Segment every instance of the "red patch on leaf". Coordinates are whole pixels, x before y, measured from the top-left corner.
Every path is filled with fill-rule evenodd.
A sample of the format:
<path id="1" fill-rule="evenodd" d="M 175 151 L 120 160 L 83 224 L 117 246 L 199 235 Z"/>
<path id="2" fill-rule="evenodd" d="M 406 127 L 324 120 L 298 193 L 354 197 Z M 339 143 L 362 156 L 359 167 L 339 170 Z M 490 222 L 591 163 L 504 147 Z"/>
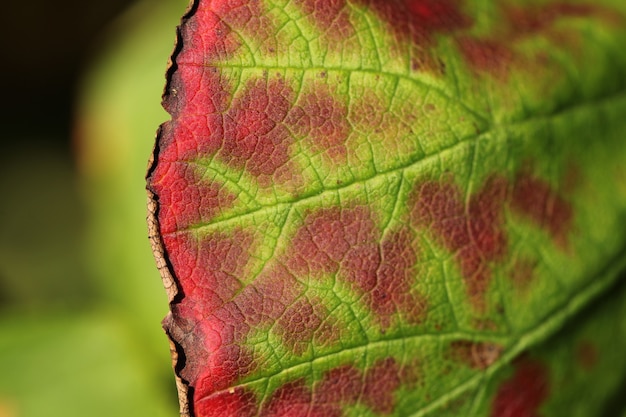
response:
<path id="1" fill-rule="evenodd" d="M 285 344 L 297 355 L 301 355 L 314 340 L 320 344 L 328 344 L 336 341 L 336 332 L 331 324 L 328 320 L 330 319 L 328 311 L 323 305 L 320 299 L 309 300 L 302 298 L 287 307 L 284 313 L 278 320 L 279 332 L 282 336 Z"/>
<path id="2" fill-rule="evenodd" d="M 223 1 L 219 3 L 223 7 L 216 9 L 213 4 L 209 3 L 200 2 L 198 7 L 194 14 L 189 17 L 185 24 L 181 26 L 181 38 L 185 40 L 182 50 L 179 53 L 176 60 L 178 64 L 201 64 L 219 60 L 228 59 L 236 51 L 241 42 L 233 34 L 231 28 L 222 18 L 227 11 Z"/>
<path id="3" fill-rule="evenodd" d="M 287 126 L 307 141 L 315 152 L 326 152 L 333 163 L 344 163 L 347 152 L 345 145 L 349 130 L 347 122 L 347 109 L 334 98 L 327 88 L 321 87 L 305 95 L 298 106 L 292 107 L 295 95 L 279 76 L 269 80 L 265 78 L 250 81 L 239 95 L 234 98 L 231 107 L 227 105 L 227 83 L 207 68 L 188 81 L 199 86 L 200 91 L 186 102 L 182 115 L 174 125 L 175 131 L 171 134 L 177 138 L 176 156 L 188 159 L 217 155 L 223 162 L 240 169 L 244 169 L 257 178 L 262 186 L 270 186 L 275 183 L 296 182 L 298 177 L 290 160 L 290 154 L 293 138 Z M 207 114 L 201 117 L 193 114 Z"/>
<path id="4" fill-rule="evenodd" d="M 183 27 L 183 39 L 190 52 L 180 55 L 178 62 L 187 62 L 204 63 L 225 60 L 231 58 L 241 44 L 246 43 L 242 36 L 258 41 L 267 51 L 275 42 L 275 36 L 277 29 L 261 6 L 261 2 L 245 0 L 229 0 L 231 1 L 199 2 L 197 9 L 193 15 Z"/>
<path id="5" fill-rule="evenodd" d="M 275 175 L 280 170 L 288 169 L 289 152 L 292 139 L 283 122 L 289 111 L 293 97 L 293 92 L 284 83 L 281 79 L 271 80 L 261 79 L 248 83 L 243 93 L 234 100 L 231 108 L 224 116 L 223 145 L 219 154 L 220 158 L 227 163 L 238 168 L 244 168 L 254 176 L 263 178 L 259 180 L 267 186 L 272 184 Z"/>
<path id="6" fill-rule="evenodd" d="M 219 234 L 210 235 L 199 242 L 187 234 L 164 236 L 164 243 L 169 252 L 170 259 L 177 275 L 187 277 L 178 284 L 184 296 L 180 302 L 172 306 L 172 316 L 168 318 L 164 324 L 167 330 L 183 348 L 186 358 L 184 368 L 181 372 L 181 376 L 195 385 L 201 373 L 208 369 L 211 374 L 210 384 L 220 387 L 243 370 L 251 368 L 250 359 L 245 352 L 229 350 L 237 347 L 227 346 L 233 342 L 233 329 L 225 326 L 225 322 L 219 319 L 219 312 L 229 307 L 229 302 L 242 287 L 239 277 L 243 276 L 249 258 L 248 254 L 253 242 L 253 237 L 241 231 L 235 231 L 231 236 Z M 225 360 L 225 356 L 230 355 L 232 360 Z"/>
<path id="7" fill-rule="evenodd" d="M 226 388 L 255 369 L 252 353 L 242 346 L 251 330 L 271 326 L 295 354 L 302 354 L 312 342 L 317 345 L 334 343 L 338 338 L 338 328 L 320 299 L 306 297 L 306 280 L 331 274 L 347 283 L 360 295 L 379 323 L 383 332 L 400 318 L 408 323 L 419 323 L 425 315 L 427 302 L 413 288 L 417 270 L 417 254 L 413 244 L 414 234 L 411 228 L 390 229 L 384 236 L 369 209 L 362 205 L 351 208 L 330 207 L 309 212 L 294 236 L 289 250 L 267 266 L 252 283 L 242 283 L 255 237 L 238 229 L 229 234 L 215 233 L 198 240 L 185 233 L 163 235 L 163 241 L 176 275 L 185 278 L 179 285 L 184 297 L 172 307 L 173 315 L 166 323 L 167 330 L 182 347 L 186 356 L 181 375 L 195 390 L 195 401 L 201 401 Z M 492 177 L 470 199 L 466 210 L 459 188 L 450 182 L 426 182 L 416 188 L 412 196 L 413 208 L 411 219 L 415 225 L 430 227 L 444 246 L 455 254 L 473 302 L 480 306 L 491 275 L 491 263 L 500 260 L 506 249 L 506 238 L 503 231 L 503 207 L 506 201 L 506 188 L 502 178 Z M 545 190 L 533 181 L 523 180 L 513 186 L 519 190 Z M 483 366 L 490 361 L 486 351 L 479 350 L 472 366 Z M 378 398 L 381 413 L 388 409 L 389 399 Z"/>
<path id="8" fill-rule="evenodd" d="M 547 370 L 544 365 L 534 360 L 526 358 L 522 358 L 516 362 L 514 375 L 503 383 L 499 388 L 492 404 L 491 417 L 539 417 L 538 409 L 547 398 L 549 394 L 549 379 Z"/>
<path id="9" fill-rule="evenodd" d="M 542 228 L 549 232 L 557 243 L 562 247 L 566 247 L 573 218 L 573 211 L 571 205 L 563 198 L 545 181 L 535 177 L 523 170 L 517 178 L 513 189 L 512 202 L 512 208 L 518 213 L 526 217 Z"/>
<path id="10" fill-rule="evenodd" d="M 233 234 L 228 236 L 219 233 L 208 236 L 199 242 L 188 234 L 180 234 L 168 236 L 164 236 L 164 243 L 169 252 L 170 260 L 174 266 L 177 275 L 186 277 L 180 283 L 180 288 L 185 296 L 181 304 L 198 312 L 199 316 L 206 316 L 223 306 L 241 289 L 242 285 L 239 279 L 244 273 L 244 269 L 248 261 L 250 248 L 253 242 L 252 236 L 240 230 L 236 230 Z"/>
<path id="11" fill-rule="evenodd" d="M 400 386 L 402 382 L 400 368 L 393 358 L 389 358 L 377 362 L 365 375 L 362 400 L 367 406 L 375 412 L 382 414 L 389 414 L 393 412 L 395 405 L 394 393 Z"/>
<path id="12" fill-rule="evenodd" d="M 419 45 L 424 46 L 430 44 L 435 33 L 450 33 L 468 26 L 471 21 L 460 10 L 458 1 L 454 0 L 355 0 L 355 2 L 367 4 L 385 21 L 399 38 L 409 39 Z"/>
<path id="13" fill-rule="evenodd" d="M 465 199 L 459 187 L 447 180 L 441 182 L 431 181 L 420 184 L 414 189 L 410 199 L 412 207 L 411 220 L 417 226 L 430 228 L 445 248 L 454 255 L 465 282 L 468 294 L 473 303 L 479 310 L 484 308 L 484 294 L 490 285 L 492 264 L 503 260 L 508 248 L 508 243 L 504 228 L 503 208 L 509 204 L 514 211 L 529 218 L 540 227 L 550 232 L 556 243 L 565 248 L 573 217 L 572 207 L 563 198 L 544 181 L 522 171 L 517 177 L 510 191 L 505 179 L 494 176 L 488 178 L 483 187 L 470 197 L 466 207 Z M 513 274 L 517 272 L 532 274 L 532 265 L 515 264 Z M 523 276 L 511 275 L 514 280 L 523 281 Z"/>
<path id="14" fill-rule="evenodd" d="M 172 121 L 165 124 L 161 137 L 159 158 L 166 161 L 187 160 L 197 159 L 199 155 L 215 153 L 222 144 L 223 128 L 223 114 L 228 107 L 229 97 L 232 93 L 229 80 L 218 72 L 216 68 L 209 68 L 201 66 L 183 65 L 173 74 L 170 82 L 168 94 L 164 100 L 163 106 L 172 116 Z"/>
<path id="15" fill-rule="evenodd" d="M 228 391 L 223 391 L 209 397 L 202 399 L 194 404 L 194 409 L 196 417 L 252 417 L 256 415 L 257 408 L 255 394 L 238 387 Z"/>
<path id="16" fill-rule="evenodd" d="M 293 140 L 284 122 L 291 108 L 294 97 L 292 90 L 279 77 L 270 80 L 263 78 L 249 82 L 241 93 L 229 105 L 230 83 L 213 68 L 183 66 L 175 73 L 170 86 L 170 94 L 166 99 L 165 108 L 172 113 L 173 121 L 164 126 L 161 145 L 160 162 L 183 160 L 191 161 L 216 155 L 224 162 L 236 168 L 246 170 L 257 179 L 263 187 L 297 180 L 290 159 L 290 148 Z"/>
<path id="17" fill-rule="evenodd" d="M 413 68 L 429 70 L 443 71 L 441 62 L 426 50 L 434 45 L 436 35 L 451 33 L 470 27 L 471 20 L 460 11 L 459 1 L 455 0 L 354 0 L 355 3 L 364 4 L 374 10 L 381 20 L 387 23 L 389 30 L 394 33 L 398 41 L 410 41 L 413 45 Z"/>
<path id="18" fill-rule="evenodd" d="M 184 66 L 172 77 L 169 94 L 163 104 L 174 119 L 161 127 L 158 157 L 158 164 L 149 177 L 149 186 L 159 200 L 159 211 L 158 216 L 162 234 L 179 231 L 195 224 L 208 222 L 223 211 L 231 207 L 237 196 L 230 192 L 218 180 L 203 180 L 200 175 L 201 165 L 194 166 L 186 162 L 196 159 L 202 152 L 215 152 L 221 144 L 221 120 L 215 120 L 225 107 L 226 93 L 226 82 L 213 73 L 203 68 Z M 196 85 L 199 90 L 197 95 L 188 94 Z M 196 116 L 203 112 L 208 112 L 208 116 Z"/>
<path id="19" fill-rule="evenodd" d="M 506 77 L 509 67 L 514 59 L 514 55 L 509 46 L 495 39 L 478 39 L 465 36 L 457 39 L 460 50 L 468 64 L 474 69 L 480 72 L 490 72 L 502 78 Z"/>
<path id="20" fill-rule="evenodd" d="M 345 365 L 330 370 L 325 373 L 321 381 L 317 383 L 314 389 L 315 398 L 315 402 L 322 404 L 332 404 L 338 407 L 342 404 L 355 404 L 359 399 L 362 393 L 363 379 L 361 371 L 351 366 Z"/>
<path id="21" fill-rule="evenodd" d="M 506 198 L 506 183 L 502 178 L 491 177 L 479 191 L 470 197 L 468 209 L 459 187 L 450 182 L 439 182 L 431 181 L 418 185 L 413 193 L 411 219 L 414 224 L 420 227 L 429 227 L 448 251 L 454 254 L 466 284 L 467 292 L 475 306 L 482 310 L 484 306 L 484 294 L 487 290 L 491 279 L 491 264 L 502 259 L 507 249 L 507 239 L 504 232 L 502 208 Z"/>
<path id="22" fill-rule="evenodd" d="M 296 274 L 301 276 L 327 274 L 336 272 L 350 251 L 359 250 L 366 254 L 363 258 L 363 262 L 369 265 L 374 264 L 370 258 L 375 249 L 377 235 L 375 224 L 368 210 L 363 207 L 342 209 L 338 207 L 316 210 L 307 215 L 302 226 L 297 232 L 293 239 L 293 253 L 289 256 L 288 267 Z"/>
<path id="23" fill-rule="evenodd" d="M 304 138 L 305 142 L 317 153 L 322 152 L 326 153 L 334 163 L 346 163 L 347 150 L 345 144 L 351 129 L 347 121 L 347 110 L 346 105 L 335 98 L 331 93 L 328 84 L 317 85 L 313 91 L 305 94 L 291 111 L 286 122 L 291 126 L 296 135 Z"/>
<path id="24" fill-rule="evenodd" d="M 308 387 L 303 379 L 299 379 L 286 384 L 274 392 L 262 415 L 267 416 L 314 417 L 341 417 L 342 413 L 342 407 L 361 403 L 373 411 L 384 415 L 392 413 L 395 407 L 394 393 L 404 382 L 412 382 L 403 379 L 403 368 L 392 358 L 376 361 L 372 367 L 363 372 L 351 366 L 341 366 L 330 370 L 325 373 L 322 379 L 314 384 L 312 390 Z"/>
<path id="25" fill-rule="evenodd" d="M 227 2 L 213 2 L 211 5 L 217 14 L 231 27 L 237 30 L 242 31 L 249 35 L 265 38 L 276 33 L 276 28 L 274 28 L 269 19 L 262 9 L 260 1 L 241 0 L 230 0 Z"/>
<path id="26" fill-rule="evenodd" d="M 335 207 L 316 211 L 307 216 L 303 226 L 297 233 L 293 240 L 294 253 L 287 264 L 294 273 L 302 275 L 313 275 L 338 273 L 338 277 L 350 283 L 354 289 L 364 296 L 365 301 L 376 316 L 384 330 L 390 326 L 394 316 L 402 313 L 409 322 L 416 323 L 423 319 L 426 308 L 426 301 L 411 290 L 416 275 L 415 268 L 417 256 L 412 244 L 412 233 L 405 229 L 391 233 L 388 238 L 383 238 L 368 210 L 362 207 L 342 209 Z"/>
<path id="27" fill-rule="evenodd" d="M 312 400 L 312 394 L 310 390 L 306 385 L 304 379 L 297 379 L 297 380 L 287 383 L 275 391 L 267 405 L 261 414 L 268 417 L 275 417 L 292 416 L 296 417 L 301 416 L 323 417 L 325 415 L 318 412 Z"/>
<path id="28" fill-rule="evenodd" d="M 418 275 L 415 265 L 417 261 L 417 255 L 412 244 L 413 237 L 407 228 L 399 231 L 390 233 L 388 237 L 384 238 L 380 246 L 382 250 L 382 258 L 376 270 L 376 285 L 367 295 L 368 303 L 370 307 L 379 318 L 384 329 L 391 324 L 393 317 L 399 314 L 403 316 L 406 321 L 412 324 L 420 323 L 424 319 L 427 305 L 426 301 L 412 290 L 413 283 Z"/>
<path id="29" fill-rule="evenodd" d="M 163 161 L 157 168 L 152 176 L 152 189 L 159 196 L 160 210 L 158 214 L 162 234 L 167 234 L 183 230 L 190 226 L 201 223 L 207 223 L 226 208 L 231 207 L 237 197 L 216 181 L 209 181 L 203 180 L 193 167 L 185 163 L 167 163 Z"/>
<path id="30" fill-rule="evenodd" d="M 168 331 L 183 348 L 186 358 L 184 367 L 179 374 L 195 389 L 194 402 L 198 402 L 231 385 L 254 370 L 256 366 L 251 353 L 242 345 L 252 329 L 256 329 L 275 323 L 286 345 L 297 354 L 302 353 L 312 341 L 317 341 L 320 345 L 334 342 L 337 333 L 332 320 L 328 318 L 328 313 L 318 299 L 308 301 L 302 297 L 305 289 L 288 270 L 279 263 L 268 268 L 253 282 L 245 285 L 238 279 L 246 275 L 245 268 L 249 259 L 248 252 L 254 240 L 241 232 L 235 232 L 231 237 L 212 235 L 198 243 L 183 235 L 177 235 L 165 241 L 166 246 L 180 249 L 172 252 L 171 257 L 177 272 L 189 277 L 180 286 L 186 297 L 172 307 L 174 316 L 166 324 Z"/>
<path id="31" fill-rule="evenodd" d="M 295 3 L 301 7 L 304 13 L 308 16 L 312 23 L 316 25 L 320 30 L 326 32 L 334 38 L 346 38 L 354 34 L 354 29 L 349 20 L 349 16 L 347 8 L 346 0 L 295 0 Z"/>

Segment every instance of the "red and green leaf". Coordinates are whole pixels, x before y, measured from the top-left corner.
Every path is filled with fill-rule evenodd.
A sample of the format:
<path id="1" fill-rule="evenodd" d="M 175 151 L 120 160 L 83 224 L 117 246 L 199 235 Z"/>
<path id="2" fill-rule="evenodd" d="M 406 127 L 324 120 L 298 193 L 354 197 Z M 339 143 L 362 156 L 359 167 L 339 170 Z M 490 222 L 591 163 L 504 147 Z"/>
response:
<path id="1" fill-rule="evenodd" d="M 152 243 L 170 296 L 171 312 L 163 323 L 173 342 L 183 414 L 199 416 L 485 415 L 535 416 L 583 389 L 576 381 L 560 384 L 569 353 L 547 355 L 574 343 L 559 329 L 586 305 L 617 283 L 626 242 L 622 229 L 626 211 L 626 148 L 623 144 L 626 70 L 626 6 L 617 0 L 591 2 L 440 0 L 195 0 L 181 25 L 163 103 L 173 119 L 161 126 L 149 175 Z M 603 329 L 589 324 L 592 340 L 610 335 L 610 314 Z M 604 359 L 599 347 L 582 344 L 586 356 Z M 619 378 L 606 378 L 605 392 L 617 389 Z M 626 328 L 612 330 L 624 349 Z M 611 372 L 623 376 L 626 364 L 618 360 Z M 583 363 L 579 375 L 600 380 L 605 369 L 586 376 Z"/>

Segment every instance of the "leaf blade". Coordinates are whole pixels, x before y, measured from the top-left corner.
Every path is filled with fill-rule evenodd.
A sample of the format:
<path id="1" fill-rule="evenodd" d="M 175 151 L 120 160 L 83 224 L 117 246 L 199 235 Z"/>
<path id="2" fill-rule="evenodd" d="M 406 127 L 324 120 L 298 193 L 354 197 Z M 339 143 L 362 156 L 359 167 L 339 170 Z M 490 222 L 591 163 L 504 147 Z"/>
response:
<path id="1" fill-rule="evenodd" d="M 525 333 L 567 304 L 604 264 L 623 249 L 623 238 L 610 235 L 623 211 L 624 194 L 619 185 L 598 191 L 578 179 L 617 173 L 623 154 L 616 150 L 623 87 L 606 78 L 603 86 L 564 43 L 562 56 L 547 64 L 527 51 L 554 42 L 553 25 L 564 24 L 578 40 L 582 17 L 596 18 L 592 33 L 625 37 L 608 22 L 618 18 L 618 11 L 588 6 L 489 7 L 492 15 L 506 16 L 508 28 L 493 22 L 469 24 L 479 19 L 447 2 L 372 3 L 369 8 L 358 2 L 328 2 L 336 12 L 328 30 L 320 35 L 305 22 L 313 16 L 320 22 L 329 16 L 319 2 L 199 4 L 183 25 L 183 43 L 164 103 L 174 119 L 163 127 L 158 161 L 149 175 L 150 190 L 158 196 L 157 228 L 182 296 L 172 302 L 173 315 L 165 321 L 169 333 L 187 355 L 180 376 L 192 383 L 197 414 L 235 412 L 238 397 L 241 413 L 340 413 L 344 406 L 365 414 L 403 413 L 393 408 L 402 391 L 418 392 L 414 408 L 441 394 L 417 390 L 417 381 L 436 380 L 440 390 L 453 390 L 455 382 L 494 364 L 503 350 L 510 356 Z M 462 358 L 472 351 L 467 364 L 452 364 L 453 377 L 406 360 L 409 351 L 446 363 L 454 341 Z M 377 59 L 368 60 L 365 39 L 349 54 L 360 25 L 369 26 L 368 39 L 376 45 Z M 338 372 L 352 390 L 334 397 L 327 378 Z M 595 130 L 602 132 L 592 149 L 581 139 L 572 145 L 569 136 Z M 612 208 L 605 224 L 596 221 L 590 197 Z M 389 392 L 376 400 L 369 379 L 385 381 Z M 591 249 L 574 230 L 581 228 L 583 237 L 605 242 L 609 250 Z M 409 335 L 439 336 L 404 349 Z M 345 353 L 365 342 L 377 345 L 362 356 Z M 572 77 L 572 66 L 583 88 L 573 88 L 571 80 L 555 82 L 555 75 Z M 506 50 L 491 37 L 499 34 L 516 46 Z M 538 84 L 511 95 L 510 90 L 531 79 Z M 538 90 L 551 83 L 550 100 L 539 100 Z M 610 50 L 596 55 L 602 63 L 615 58 Z M 389 31 L 390 22 L 400 23 L 400 32 Z M 585 259 L 571 260 L 584 247 Z M 481 342 L 496 347 L 487 355 Z M 544 20 L 534 21 L 532 12 L 540 12 Z M 593 167 L 606 158 L 606 167 Z M 542 73 L 539 80 L 528 69 Z M 422 18 L 420 29 L 412 19 Z M 526 312 L 528 302 L 536 311 Z"/>

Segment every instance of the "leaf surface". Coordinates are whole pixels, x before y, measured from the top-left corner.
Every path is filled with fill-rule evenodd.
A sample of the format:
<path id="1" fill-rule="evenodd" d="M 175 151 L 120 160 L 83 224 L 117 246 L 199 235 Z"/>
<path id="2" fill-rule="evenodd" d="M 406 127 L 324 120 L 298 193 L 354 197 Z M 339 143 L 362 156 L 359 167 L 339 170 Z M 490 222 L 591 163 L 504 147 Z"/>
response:
<path id="1" fill-rule="evenodd" d="M 626 149 L 623 145 L 626 63 L 624 54 L 626 6 L 617 0 L 591 2 L 442 0 L 266 0 L 202 1 L 195 1 L 182 21 L 163 102 L 173 119 L 161 126 L 148 179 L 152 244 L 170 297 L 171 314 L 163 321 L 174 347 L 182 414 L 198 416 L 514 415 L 535 416 L 563 395 L 576 397 L 582 386 L 556 387 L 551 375 L 564 367 L 560 354 L 540 360 L 530 354 L 547 339 L 567 340 L 559 331 L 579 310 L 617 283 L 626 241 L 622 232 L 626 206 Z M 608 371 L 623 375 L 624 363 Z M 607 393 L 619 382 L 607 382 Z M 527 408 L 516 412 L 520 400 Z"/>

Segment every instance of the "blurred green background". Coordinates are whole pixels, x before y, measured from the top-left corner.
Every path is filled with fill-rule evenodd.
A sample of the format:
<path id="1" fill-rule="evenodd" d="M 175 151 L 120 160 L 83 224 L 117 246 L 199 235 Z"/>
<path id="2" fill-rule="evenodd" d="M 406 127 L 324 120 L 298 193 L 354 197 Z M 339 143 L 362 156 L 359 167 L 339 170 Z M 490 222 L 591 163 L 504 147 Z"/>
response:
<path id="1" fill-rule="evenodd" d="M 166 65 L 174 44 L 175 28 L 187 5 L 187 0 L 114 0 L 85 2 L 32 0 L 5 4 L 0 17 L 2 56 L 2 94 L 0 118 L 2 149 L 0 158 L 0 417 L 109 416 L 177 416 L 177 401 L 169 357 L 169 345 L 159 323 L 167 311 L 167 301 L 147 240 L 144 180 L 145 171 L 158 124 L 168 119 L 160 104 Z"/>

